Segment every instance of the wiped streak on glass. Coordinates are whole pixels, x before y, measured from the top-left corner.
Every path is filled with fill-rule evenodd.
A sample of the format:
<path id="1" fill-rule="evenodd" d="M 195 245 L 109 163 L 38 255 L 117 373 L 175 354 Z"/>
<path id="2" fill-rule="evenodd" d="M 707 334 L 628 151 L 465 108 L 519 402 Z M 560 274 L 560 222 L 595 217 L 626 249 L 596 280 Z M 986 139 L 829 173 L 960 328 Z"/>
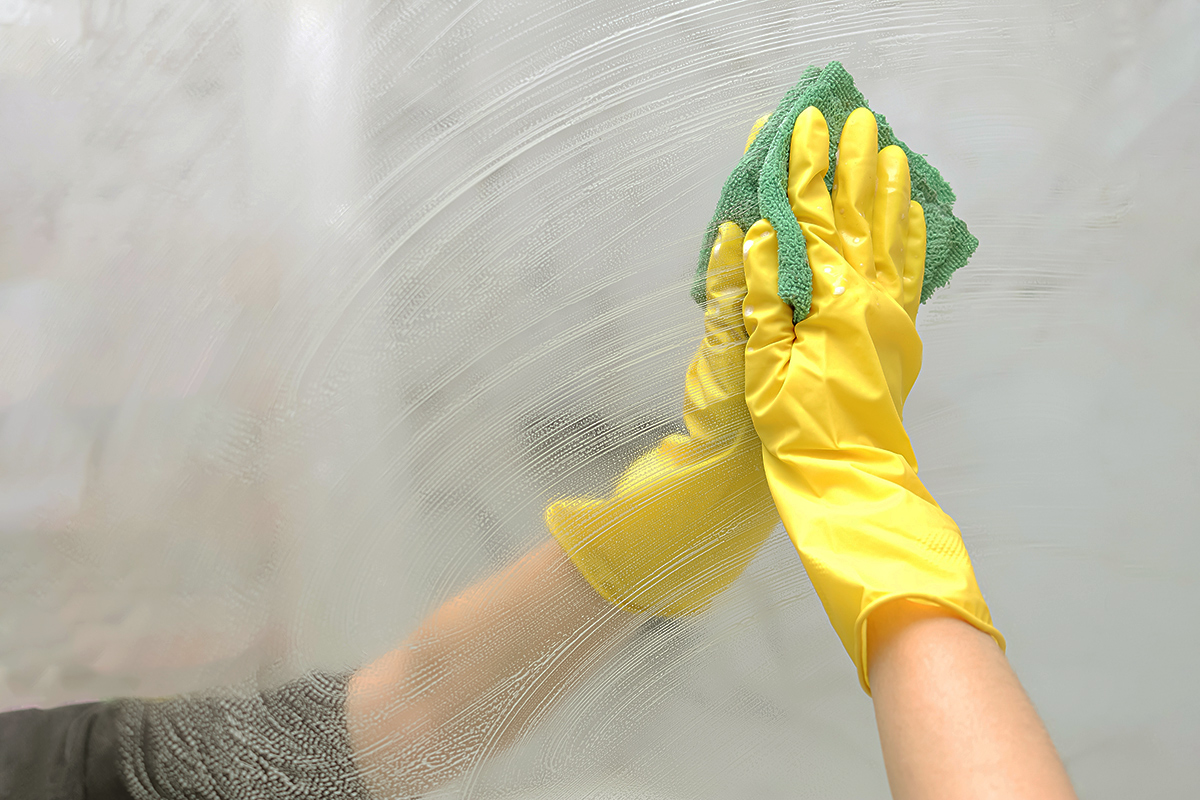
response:
<path id="1" fill-rule="evenodd" d="M 1174 795 L 1196 781 L 1197 704 L 1180 671 L 1200 654 L 1175 621 L 1193 611 L 1198 424 L 1194 184 L 1200 116 L 1200 12 L 1183 0 L 1050 6 L 1028 2 L 540 2 L 202 3 L 12 0 L 0 8 L 0 707 L 280 683 L 315 669 L 345 671 L 385 653 L 449 598 L 547 541 L 540 512 L 555 497 L 606 493 L 623 466 L 680 423 L 683 371 L 704 329 L 687 291 L 698 240 L 748 127 L 809 64 L 839 59 L 912 147 L 930 154 L 961 195 L 957 210 L 983 242 L 977 256 L 921 313 L 926 363 L 905 415 L 929 487 L 960 524 L 1012 657 L 1057 740 L 1082 796 Z M 788 543 L 778 534 L 707 615 L 612 638 L 520 737 L 486 729 L 446 747 L 445 759 L 466 765 L 446 793 L 681 797 L 886 795 L 869 707 Z M 511 685 L 519 696 L 547 674 L 534 662 Z"/>

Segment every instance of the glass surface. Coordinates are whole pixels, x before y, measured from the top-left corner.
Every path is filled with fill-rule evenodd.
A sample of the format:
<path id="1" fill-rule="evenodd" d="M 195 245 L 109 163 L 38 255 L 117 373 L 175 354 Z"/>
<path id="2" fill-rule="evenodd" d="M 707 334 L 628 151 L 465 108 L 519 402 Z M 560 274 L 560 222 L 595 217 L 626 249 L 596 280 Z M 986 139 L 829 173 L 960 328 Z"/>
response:
<path id="1" fill-rule="evenodd" d="M 1200 518 L 1200 264 L 1200 6 L 1192 2 L 678 2 L 155 2 L 151 0 L 0 1 L 0 709 L 283 681 L 314 669 L 347 670 L 384 654 L 444 602 L 547 540 L 541 511 L 552 498 L 605 491 L 630 459 L 679 424 L 684 370 L 702 335 L 702 313 L 687 296 L 703 229 L 754 118 L 770 110 L 807 65 L 840 60 L 905 141 L 937 165 L 959 193 L 956 210 L 982 242 L 976 256 L 920 313 L 926 360 L 904 414 L 928 487 L 959 524 L 1010 656 L 1084 797 L 1182 796 L 1199 782 L 1200 705 L 1194 687 Z M 645 628 L 590 673 L 509 748 L 474 758 L 445 797 L 887 797 L 872 710 L 782 528 L 706 615 Z"/>

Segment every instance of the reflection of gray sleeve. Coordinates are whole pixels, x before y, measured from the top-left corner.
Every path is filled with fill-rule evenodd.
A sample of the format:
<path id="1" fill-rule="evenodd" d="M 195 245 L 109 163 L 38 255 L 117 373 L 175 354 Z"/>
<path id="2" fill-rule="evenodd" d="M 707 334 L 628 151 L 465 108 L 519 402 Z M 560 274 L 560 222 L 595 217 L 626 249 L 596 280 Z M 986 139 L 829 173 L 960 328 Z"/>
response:
<path id="1" fill-rule="evenodd" d="M 29 709 L 0 713 L 0 799 L 13 800 L 131 800 L 116 772 L 115 741 L 113 721 L 115 706 L 103 703 L 87 703 L 48 709 Z"/>
<path id="2" fill-rule="evenodd" d="M 230 693 L 177 697 L 156 701 L 122 700 L 117 717 L 120 773 L 134 800 L 332 800 L 369 798 L 354 773 L 343 711 L 348 675 L 314 674 L 272 690 L 240 695 Z"/>

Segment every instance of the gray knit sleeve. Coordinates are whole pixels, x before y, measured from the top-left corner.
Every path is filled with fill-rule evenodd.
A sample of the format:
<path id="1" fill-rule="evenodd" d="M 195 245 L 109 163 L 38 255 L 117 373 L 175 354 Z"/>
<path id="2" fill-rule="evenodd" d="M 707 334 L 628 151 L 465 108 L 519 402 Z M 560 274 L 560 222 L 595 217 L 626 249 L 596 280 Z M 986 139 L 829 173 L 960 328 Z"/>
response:
<path id="1" fill-rule="evenodd" d="M 116 717 L 119 743 L 118 769 L 134 800 L 341 800 L 368 800 L 369 796 L 355 774 L 345 722 L 344 705 L 348 675 L 314 674 L 272 690 L 237 694 L 231 691 L 158 700 L 122 700 Z"/>

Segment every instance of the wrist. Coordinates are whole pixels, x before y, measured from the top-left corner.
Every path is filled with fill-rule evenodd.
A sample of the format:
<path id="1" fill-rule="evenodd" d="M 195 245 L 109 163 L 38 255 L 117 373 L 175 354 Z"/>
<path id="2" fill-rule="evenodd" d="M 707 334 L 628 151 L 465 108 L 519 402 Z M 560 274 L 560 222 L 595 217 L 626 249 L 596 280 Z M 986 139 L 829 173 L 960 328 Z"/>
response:
<path id="1" fill-rule="evenodd" d="M 942 605 L 919 597 L 903 597 L 887 601 L 869 611 L 864 621 L 866 656 L 865 670 L 873 686 L 878 675 L 895 669 L 896 663 L 910 663 L 923 661 L 950 643 L 988 650 L 994 647 L 1003 652 L 999 634 L 988 624 L 989 631 L 980 627 L 980 620 L 971 620 L 964 617 L 961 610 Z"/>

